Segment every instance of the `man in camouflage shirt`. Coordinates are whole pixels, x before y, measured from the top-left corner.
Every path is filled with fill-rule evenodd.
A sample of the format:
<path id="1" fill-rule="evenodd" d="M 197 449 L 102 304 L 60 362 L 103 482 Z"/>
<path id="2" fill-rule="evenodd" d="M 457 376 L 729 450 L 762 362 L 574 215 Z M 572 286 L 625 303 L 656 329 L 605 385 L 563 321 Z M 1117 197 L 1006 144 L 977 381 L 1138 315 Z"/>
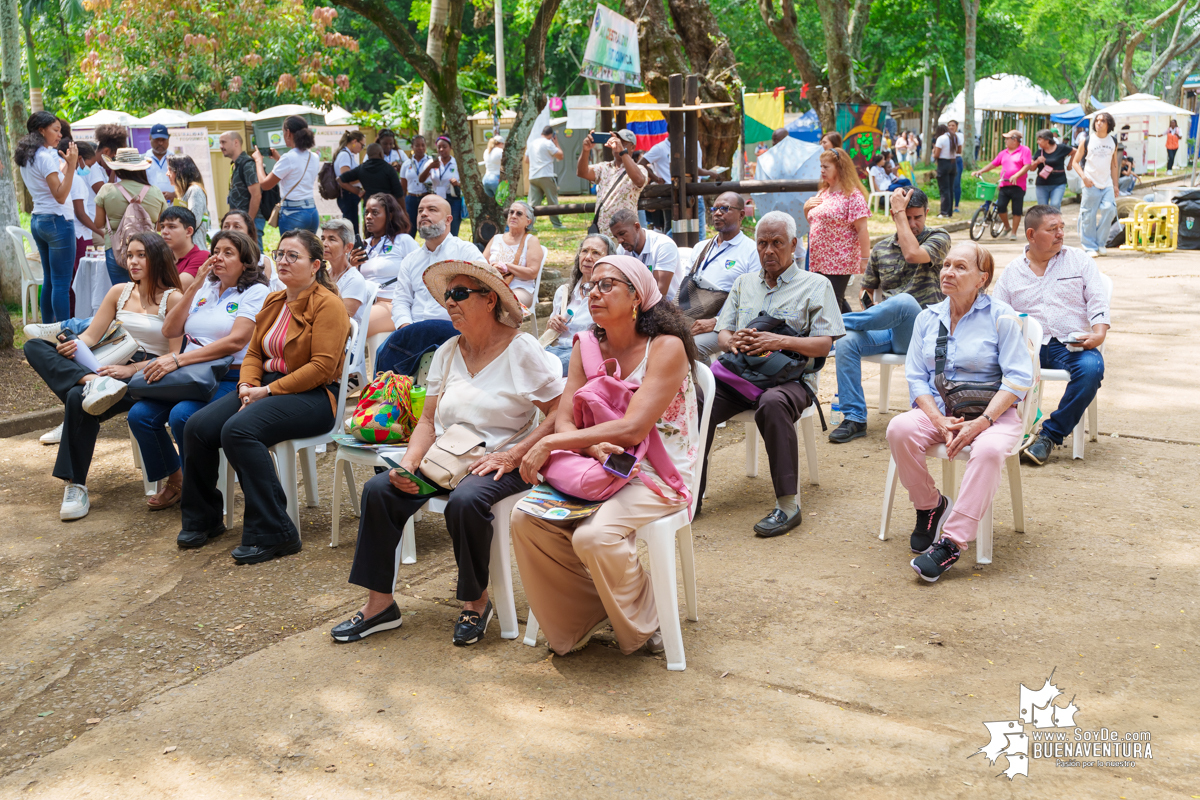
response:
<path id="1" fill-rule="evenodd" d="M 873 297 L 875 303 L 864 311 L 842 315 L 847 334 L 837 343 L 835 355 L 839 401 L 845 420 L 828 436 L 832 443 L 844 443 L 866 435 L 866 405 L 861 382 L 861 360 L 863 356 L 885 353 L 906 354 L 915 318 L 923 308 L 942 300 L 939 274 L 944 259 L 951 246 L 951 238 L 943 229 L 925 227 L 929 200 L 921 190 L 905 188 L 892 192 L 889 209 L 897 231 L 873 247 L 862 285 Z"/>

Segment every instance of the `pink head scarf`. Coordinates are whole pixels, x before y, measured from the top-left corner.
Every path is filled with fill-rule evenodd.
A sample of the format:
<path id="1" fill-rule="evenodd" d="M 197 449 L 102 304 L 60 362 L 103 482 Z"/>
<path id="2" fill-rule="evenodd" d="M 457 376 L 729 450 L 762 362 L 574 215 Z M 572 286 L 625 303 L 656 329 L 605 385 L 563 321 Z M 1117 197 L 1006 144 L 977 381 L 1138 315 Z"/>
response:
<path id="1" fill-rule="evenodd" d="M 630 282 L 641 299 L 640 310 L 647 311 L 662 300 L 662 296 L 652 272 L 647 266 L 634 257 L 622 255 L 610 255 L 600 259 L 595 263 L 595 267 L 605 264 L 611 265 L 620 271 Z"/>

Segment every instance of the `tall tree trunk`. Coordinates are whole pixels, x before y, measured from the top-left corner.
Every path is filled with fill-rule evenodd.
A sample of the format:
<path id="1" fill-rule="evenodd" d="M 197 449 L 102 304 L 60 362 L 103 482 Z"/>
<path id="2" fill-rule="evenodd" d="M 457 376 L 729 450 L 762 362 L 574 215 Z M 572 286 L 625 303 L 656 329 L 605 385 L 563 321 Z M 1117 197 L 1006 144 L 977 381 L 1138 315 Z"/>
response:
<path id="1" fill-rule="evenodd" d="M 20 300 L 20 276 L 21 272 L 18 259 L 24 257 L 24 252 L 18 253 L 11 236 L 0 236 L 0 293 L 7 301 Z M 0 227 L 21 226 L 13 177 L 15 173 L 6 167 L 0 174 Z M 6 309 L 0 309 L 0 349 L 6 349 L 12 346 L 13 338 L 11 323 Z M 4 125 L 0 124 L 0 150 L 7 154 L 10 150 L 10 143 Z"/>
<path id="2" fill-rule="evenodd" d="M 1131 94 L 1137 92 L 1138 88 L 1134 81 L 1134 60 L 1137 48 L 1145 39 L 1149 35 L 1164 23 L 1169 18 L 1182 10 L 1187 4 L 1189 0 L 1176 0 L 1173 4 L 1156 17 L 1145 22 L 1140 29 L 1136 30 L 1125 44 L 1123 65 L 1120 75 L 1120 81 L 1126 93 Z"/>
<path id="3" fill-rule="evenodd" d="M 670 13 L 691 65 L 691 72 L 699 76 L 700 98 L 702 102 L 733 102 L 734 106 L 702 110 L 699 119 L 699 136 L 706 163 L 715 166 L 728 166 L 737 148 L 741 132 L 742 120 L 740 90 L 741 80 L 738 74 L 736 60 L 727 37 L 722 33 L 708 0 L 669 0 Z"/>
<path id="4" fill-rule="evenodd" d="M 447 0 L 432 0 L 430 8 L 430 17 L 427 36 L 426 53 L 436 64 L 441 64 L 443 60 L 444 48 L 449 10 Z M 419 127 L 420 133 L 428 139 L 437 135 L 440 129 L 439 108 L 433 91 L 427 81 L 422 94 L 422 104 Z"/>
<path id="5" fill-rule="evenodd" d="M 17 0 L 0 0 L 0 93 L 6 112 L 0 124 L 7 120 L 9 146 L 3 147 L 3 166 L 14 182 L 15 196 L 21 197 L 25 194 L 20 175 L 13 162 L 11 146 L 15 145 L 15 141 L 25 134 L 28 115 L 21 72 L 22 59 L 19 14 Z"/>
<path id="6" fill-rule="evenodd" d="M 33 37 L 30 20 L 23 15 L 21 21 L 24 33 L 26 56 L 26 66 L 30 84 L 29 95 L 29 109 L 31 113 L 44 110 L 43 101 L 43 90 L 37 56 L 33 44 Z"/>
<path id="7" fill-rule="evenodd" d="M 975 138 L 975 95 L 977 46 L 976 48 L 977 28 L 980 0 L 960 0 L 964 14 L 965 24 L 964 75 L 965 82 L 964 97 L 964 120 L 963 157 L 964 171 L 975 168 L 974 148 Z"/>
<path id="8" fill-rule="evenodd" d="M 761 16 L 771 32 L 792 57 L 794 64 L 802 79 L 808 86 L 808 100 L 816 112 L 824 130 L 831 131 L 836 129 L 836 108 L 827 87 L 824 71 L 811 54 L 800 33 L 793 0 L 778 0 L 780 6 L 776 9 L 776 0 L 757 0 Z"/>

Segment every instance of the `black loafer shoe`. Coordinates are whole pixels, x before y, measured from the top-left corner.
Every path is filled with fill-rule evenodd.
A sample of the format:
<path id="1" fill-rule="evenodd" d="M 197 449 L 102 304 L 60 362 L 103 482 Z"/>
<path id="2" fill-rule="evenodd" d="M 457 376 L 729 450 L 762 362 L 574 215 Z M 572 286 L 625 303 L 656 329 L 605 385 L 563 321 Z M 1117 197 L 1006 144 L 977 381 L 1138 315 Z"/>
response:
<path id="1" fill-rule="evenodd" d="M 192 531 L 182 530 L 177 537 L 177 545 L 181 548 L 196 548 L 201 547 L 206 544 L 209 540 L 218 536 L 224 533 L 226 529 L 223 523 L 219 523 L 207 531 Z"/>
<path id="2" fill-rule="evenodd" d="M 866 435 L 867 426 L 865 422 L 860 422 L 852 420 L 846 419 L 833 431 L 829 435 L 829 441 L 833 443 L 845 443 L 855 439 L 860 438 Z"/>
<path id="3" fill-rule="evenodd" d="M 463 610 L 460 614 L 454 630 L 453 639 L 453 644 L 457 646 L 466 646 L 476 643 L 485 635 L 487 627 L 495 613 L 490 599 L 482 613 L 473 611 Z"/>
<path id="4" fill-rule="evenodd" d="M 300 552 L 302 545 L 301 540 L 297 537 L 296 539 L 272 546 L 267 547 L 240 545 L 232 550 L 231 555 L 237 564 L 250 564 L 266 562 L 275 558 L 291 555 Z"/>
<path id="5" fill-rule="evenodd" d="M 344 643 L 358 641 L 375 633 L 398 628 L 402 626 L 402 613 L 394 601 L 391 606 L 378 614 L 368 619 L 364 618 L 362 611 L 358 612 L 350 619 L 334 627 L 331 632 L 332 637 L 335 641 Z"/>
<path id="6" fill-rule="evenodd" d="M 1043 465 L 1047 462 L 1054 447 L 1053 441 L 1047 436 L 1043 434 L 1039 434 L 1033 442 L 1023 451 L 1023 455 L 1027 461 L 1039 466 Z"/>
<path id="7" fill-rule="evenodd" d="M 765 538 L 780 536 L 800 525 L 802 517 L 800 508 L 790 519 L 782 510 L 776 508 L 754 526 L 753 530 L 758 537 Z"/>

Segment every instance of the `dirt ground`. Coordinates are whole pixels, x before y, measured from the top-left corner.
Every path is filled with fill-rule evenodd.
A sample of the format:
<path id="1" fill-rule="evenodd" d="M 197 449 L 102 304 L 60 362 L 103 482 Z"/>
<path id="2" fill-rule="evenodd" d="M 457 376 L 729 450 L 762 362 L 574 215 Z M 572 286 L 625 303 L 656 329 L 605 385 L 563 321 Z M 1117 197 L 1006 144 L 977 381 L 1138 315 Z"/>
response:
<path id="1" fill-rule="evenodd" d="M 1194 399 L 1200 386 L 1189 331 L 1198 324 L 1200 261 L 1193 252 L 1164 256 L 1111 255 L 1099 263 L 1117 284 L 1097 442 L 1076 462 L 1065 447 L 1043 468 L 1022 467 L 1027 531 L 1015 534 L 1006 480 L 996 496 L 994 564 L 978 567 L 971 552 L 940 583 L 926 586 L 907 567 L 912 507 L 900 490 L 888 542 L 877 538 L 887 451 L 873 370 L 864 379 L 871 408 L 868 437 L 837 447 L 818 436 L 820 486 L 803 486 L 804 525 L 790 536 L 758 541 L 749 530 L 773 502 L 764 454 L 760 478 L 745 478 L 741 426 L 721 430 L 705 512 L 695 523 L 700 622 L 684 622 L 687 671 L 670 674 L 661 658 L 622 655 L 602 641 L 567 659 L 499 637 L 498 624 L 477 647 L 452 647 L 454 558 L 440 518 L 431 514 L 417 526 L 418 561 L 399 575 L 405 627 L 352 645 L 335 645 L 327 632 L 361 602 L 362 592 L 346 583 L 357 521 L 344 509 L 342 547 L 328 548 L 332 453 L 319 458 L 321 506 L 301 510 L 305 549 L 297 556 L 259 566 L 234 567 L 229 557 L 239 528 L 199 551 L 177 550 L 178 511 L 146 512 L 123 422 L 106 422 L 89 481 L 93 512 L 74 524 L 57 521 L 62 486 L 49 475 L 54 453 L 32 433 L 5 440 L 0 455 L 0 612 L 11 633 L 0 640 L 0 796 L 157 798 L 580 797 L 1182 798 L 1200 796 L 1197 679 L 1199 413 Z M 1056 766 L 1056 758 L 1030 758 L 1027 777 L 1005 778 L 1006 756 L 991 764 L 978 751 L 990 742 L 985 722 L 1019 719 L 1021 685 L 1038 690 L 1051 673 L 1080 730 L 1148 733 L 1154 756 L 1126 766 Z M 990 244 L 1001 265 L 1018 253 L 1015 243 Z M 904 407 L 907 392 L 897 374 L 891 405 Z M 835 391 L 832 364 L 823 379 L 822 396 Z M 517 610 L 524 622 L 526 603 L 517 577 Z"/>

